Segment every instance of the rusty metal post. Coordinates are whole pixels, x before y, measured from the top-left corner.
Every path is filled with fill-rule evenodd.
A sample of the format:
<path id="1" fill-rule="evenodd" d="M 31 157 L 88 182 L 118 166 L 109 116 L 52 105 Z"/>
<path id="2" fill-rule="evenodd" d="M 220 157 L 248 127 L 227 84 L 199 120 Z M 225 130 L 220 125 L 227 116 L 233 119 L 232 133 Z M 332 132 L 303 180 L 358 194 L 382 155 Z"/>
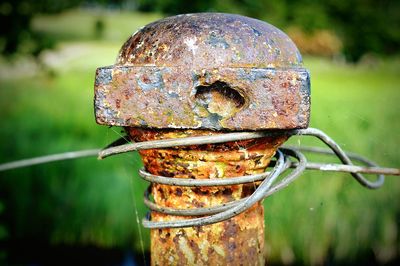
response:
<path id="1" fill-rule="evenodd" d="M 214 224 L 190 228 L 152 229 L 151 234 L 151 247 L 152 265 L 264 265 L 264 214 L 263 205 L 259 202 L 251 208 L 243 213 L 226 221 Z M 204 145 L 180 148 L 144 150 L 140 152 L 147 170 L 153 174 L 172 177 L 200 179 L 205 178 L 226 178 L 257 173 L 264 171 L 276 149 L 285 139 L 285 137 L 272 138 Z M 159 206 L 186 209 L 202 207 L 211 207 L 249 196 L 254 192 L 256 184 L 252 184 L 217 187 L 184 187 L 153 184 L 152 189 L 154 200 Z M 167 138 L 178 138 L 184 136 L 218 134 L 212 131 L 174 130 L 157 130 L 130 128 L 129 133 L 134 141 L 143 141 Z M 153 212 L 151 218 L 155 221 L 171 221 L 189 218 L 180 216 L 174 216 Z"/>
<path id="2" fill-rule="evenodd" d="M 95 85 L 95 102 L 96 120 L 99 124 L 124 126 L 133 141 L 142 141 L 221 134 L 227 131 L 260 130 L 284 130 L 308 127 L 309 118 L 309 74 L 302 66 L 301 57 L 295 45 L 283 32 L 264 22 L 242 16 L 212 13 L 174 16 L 149 24 L 130 37 L 123 46 L 115 65 L 97 69 Z M 151 265 L 264 265 L 264 211 L 262 203 L 258 202 L 246 211 L 226 221 L 198 227 L 151 229 Z M 173 178 L 204 179 L 228 178 L 264 172 L 277 148 L 286 140 L 285 135 L 217 144 L 193 145 L 140 151 L 146 169 L 149 173 Z M 243 198 L 253 193 L 258 183 L 215 187 L 187 187 L 153 184 L 151 190 L 155 202 L 158 206 L 185 209 L 215 206 Z M 151 221 L 172 221 L 194 218 L 185 216 L 176 216 L 152 212 Z"/>

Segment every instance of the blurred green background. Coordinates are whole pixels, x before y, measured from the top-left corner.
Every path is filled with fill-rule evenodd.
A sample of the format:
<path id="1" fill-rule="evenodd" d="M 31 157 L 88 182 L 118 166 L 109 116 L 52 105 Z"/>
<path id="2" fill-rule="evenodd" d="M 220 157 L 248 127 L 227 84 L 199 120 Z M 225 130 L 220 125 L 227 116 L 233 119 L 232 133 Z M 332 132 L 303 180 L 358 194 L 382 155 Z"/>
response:
<path id="1" fill-rule="evenodd" d="M 312 74 L 312 103 L 311 126 L 324 130 L 346 150 L 360 153 L 384 166 L 400 167 L 399 139 L 400 83 L 400 1 L 379 1 L 365 0 L 337 1 L 330 0 L 320 1 L 302 0 L 294 1 L 206 0 L 178 1 L 144 0 L 40 1 L 7 0 L 0 3 L 1 38 L 0 79 L 0 163 L 35 156 L 81 149 L 103 147 L 123 134 L 121 128 L 111 128 L 95 125 L 93 111 L 93 92 L 94 74 L 97 67 L 113 64 L 121 45 L 138 28 L 150 22 L 171 14 L 204 11 L 238 13 L 258 18 L 274 24 L 288 33 L 302 51 L 305 65 Z M 0 264 L 66 264 L 84 261 L 91 264 L 116 265 L 140 265 L 148 262 L 149 231 L 142 228 L 139 221 L 147 213 L 142 202 L 142 193 L 147 185 L 135 174 L 141 163 L 138 154 L 130 153 L 101 161 L 91 158 L 53 163 L 0 173 Z M 301 265 L 340 265 L 345 264 L 398 265 L 400 258 L 400 177 L 387 177 L 385 185 L 380 190 L 370 191 L 358 185 L 349 175 L 313 172 L 307 172 L 288 188 L 265 200 L 266 214 L 266 250 L 270 264 Z M 310 138 L 293 138 L 290 142 L 294 145 L 319 145 Z M 311 157 L 315 160 L 326 161 L 324 157 Z"/>

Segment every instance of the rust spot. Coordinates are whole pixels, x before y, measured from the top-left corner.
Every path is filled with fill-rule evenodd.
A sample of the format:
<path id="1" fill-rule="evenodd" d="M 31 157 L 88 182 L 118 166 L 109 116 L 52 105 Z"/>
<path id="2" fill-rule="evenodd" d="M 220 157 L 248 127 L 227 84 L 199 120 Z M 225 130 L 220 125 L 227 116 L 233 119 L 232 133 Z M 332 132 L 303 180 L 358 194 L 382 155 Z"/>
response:
<path id="1" fill-rule="evenodd" d="M 121 105 L 121 100 L 120 99 L 116 99 L 116 107 L 118 110 L 121 106 L 120 103 Z"/>
<path id="2" fill-rule="evenodd" d="M 175 191 L 175 195 L 179 197 L 182 196 L 182 190 L 179 188 L 178 187 Z"/>
<path id="3" fill-rule="evenodd" d="M 241 197 L 243 198 L 249 196 L 253 193 L 254 189 L 254 186 L 257 184 L 252 184 L 254 185 L 243 185 L 243 187 Z"/>
<path id="4" fill-rule="evenodd" d="M 205 204 L 201 202 L 197 201 L 199 200 L 193 199 L 192 198 L 192 202 L 191 202 L 194 207 L 200 208 L 205 206 Z"/>
<path id="5" fill-rule="evenodd" d="M 201 226 L 197 226 L 192 228 L 196 231 L 197 236 L 199 237 L 200 233 L 204 233 L 204 232 Z"/>

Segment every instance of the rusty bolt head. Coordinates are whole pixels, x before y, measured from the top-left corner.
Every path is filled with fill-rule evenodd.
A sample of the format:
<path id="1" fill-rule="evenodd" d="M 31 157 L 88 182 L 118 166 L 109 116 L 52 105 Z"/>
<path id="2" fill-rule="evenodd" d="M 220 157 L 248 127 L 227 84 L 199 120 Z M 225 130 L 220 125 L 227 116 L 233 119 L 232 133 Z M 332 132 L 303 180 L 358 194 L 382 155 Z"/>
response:
<path id="1" fill-rule="evenodd" d="M 175 16 L 163 19 L 147 25 L 131 36 L 123 46 L 115 65 L 97 69 L 95 84 L 95 110 L 97 123 L 109 125 L 156 128 L 167 128 L 245 130 L 306 128 L 309 122 L 310 104 L 310 84 L 308 71 L 302 67 L 301 55 L 293 42 L 283 32 L 271 25 L 261 21 L 237 15 L 213 13 L 201 13 Z"/>

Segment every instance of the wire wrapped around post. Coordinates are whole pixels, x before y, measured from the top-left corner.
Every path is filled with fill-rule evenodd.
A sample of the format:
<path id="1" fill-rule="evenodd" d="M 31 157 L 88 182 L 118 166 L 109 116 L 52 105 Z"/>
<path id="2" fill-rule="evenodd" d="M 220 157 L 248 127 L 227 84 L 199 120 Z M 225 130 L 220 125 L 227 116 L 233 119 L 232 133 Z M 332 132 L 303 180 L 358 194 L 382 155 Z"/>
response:
<path id="1" fill-rule="evenodd" d="M 276 160 L 271 164 L 275 165 L 270 172 L 224 179 L 199 179 L 173 178 L 151 174 L 143 168 L 139 170 L 139 175 L 148 182 L 174 186 L 202 187 L 213 186 L 225 186 L 262 181 L 252 195 L 244 198 L 217 206 L 205 208 L 187 209 L 177 209 L 159 206 L 150 200 L 149 189 L 145 191 L 144 201 L 150 210 L 171 215 L 182 216 L 201 216 L 203 217 L 167 222 L 153 222 L 147 217 L 143 219 L 143 226 L 149 228 L 173 228 L 198 226 L 210 224 L 226 220 L 246 210 L 256 202 L 286 187 L 298 177 L 306 169 L 316 169 L 324 171 L 337 171 L 348 172 L 363 186 L 370 189 L 376 189 L 384 184 L 384 173 L 396 175 L 400 174 L 398 169 L 379 168 L 374 162 L 359 155 L 351 153 L 346 154 L 336 142 L 318 128 L 301 129 L 280 131 L 269 131 L 228 133 L 212 136 L 200 136 L 183 138 L 158 140 L 127 144 L 108 148 L 98 153 L 101 159 L 116 154 L 137 150 L 218 143 L 276 136 L 314 136 L 327 145 L 330 150 L 313 147 L 309 148 L 299 148 L 293 147 L 279 148 L 275 156 Z M 335 155 L 342 161 L 342 165 L 308 163 L 301 151 Z M 377 173 L 377 179 L 371 182 L 360 173 Z M 354 166 L 351 159 L 359 161 L 369 167 Z M 278 182 L 278 177 L 285 174 L 290 168 L 294 169 Z M 290 159 L 295 158 L 297 162 Z"/>

